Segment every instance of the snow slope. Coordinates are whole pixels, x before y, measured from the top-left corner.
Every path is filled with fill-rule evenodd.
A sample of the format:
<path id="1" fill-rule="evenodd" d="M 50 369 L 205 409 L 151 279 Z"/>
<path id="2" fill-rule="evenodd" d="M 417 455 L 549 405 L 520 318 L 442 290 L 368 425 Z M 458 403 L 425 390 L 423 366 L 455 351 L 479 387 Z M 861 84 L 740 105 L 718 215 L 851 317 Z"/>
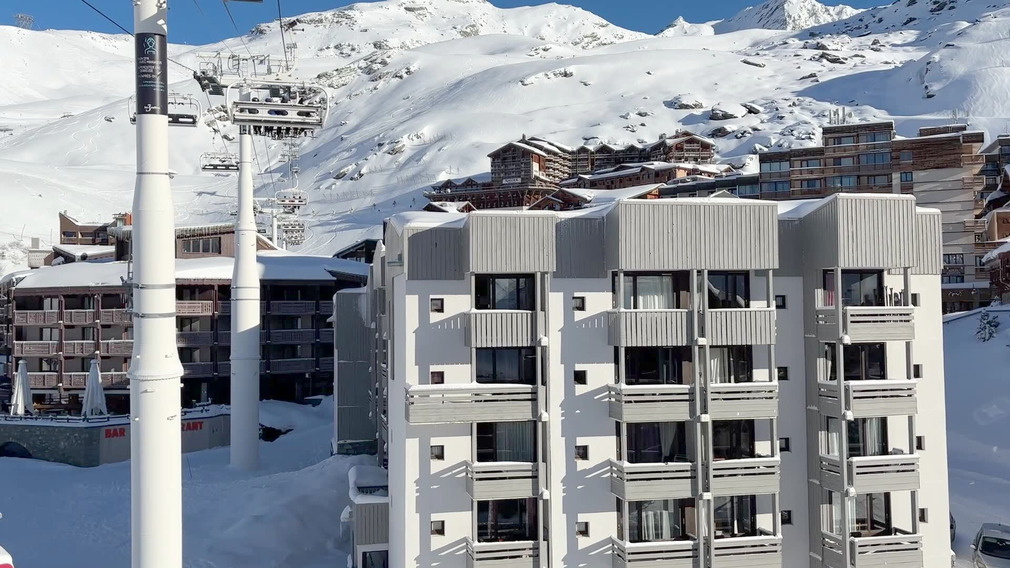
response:
<path id="1" fill-rule="evenodd" d="M 725 33 L 747 29 L 802 30 L 837 21 L 847 19 L 862 11 L 845 5 L 827 6 L 815 0 L 768 0 L 761 4 L 747 8 L 730 18 L 717 23 L 713 26 L 717 33 Z"/>
<path id="2" fill-rule="evenodd" d="M 624 30 L 582 10 L 556 4 L 501 10 L 482 0 L 388 0 L 298 16 L 286 39 L 298 43 L 296 77 L 325 83 L 333 103 L 325 129 L 301 143 L 299 185 L 308 191 L 306 254 L 329 254 L 362 237 L 375 235 L 383 218 L 394 212 L 422 207 L 424 190 L 438 180 L 487 172 L 487 152 L 525 133 L 576 145 L 586 140 L 625 143 L 653 140 L 683 127 L 706 135 L 723 126 L 730 134 L 716 141 L 723 156 L 737 160 L 757 150 L 816 144 L 831 111 L 844 104 L 851 121 L 896 119 L 900 134 L 911 135 L 920 125 L 945 123 L 955 107 L 976 127 L 1002 130 L 1010 109 L 1000 50 L 1010 17 L 1003 8 L 959 0 L 954 8 L 931 14 L 924 0 L 907 7 L 907 1 L 799 32 L 753 29 L 712 35 L 708 25 L 680 22 L 657 37 Z M 132 84 L 128 38 L 78 32 L 28 31 L 0 26 L 0 48 L 19 54 L 18 81 L 0 83 L 0 126 L 11 125 L 15 134 L 0 137 L 0 203 L 19 214 L 0 216 L 0 245 L 39 236 L 45 243 L 54 237 L 59 209 L 79 217 L 105 218 L 130 208 L 134 178 L 134 127 L 128 123 L 126 99 Z M 234 206 L 236 177 L 199 172 L 200 153 L 237 149 L 221 139 L 237 132 L 218 112 L 225 99 L 202 94 L 187 69 L 170 64 L 171 90 L 196 96 L 208 112 L 199 127 L 171 129 L 170 160 L 178 224 L 230 221 Z M 260 25 L 246 36 L 199 48 L 172 46 L 172 57 L 195 68 L 202 52 L 283 54 L 276 23 Z M 282 179 L 281 144 L 256 139 L 257 195 L 265 198 L 295 182 Z M 55 43 L 79 56 L 78 71 L 64 69 L 58 82 L 45 70 Z M 712 106 L 737 107 L 754 103 L 762 112 L 720 121 L 710 119 Z M 764 3 L 763 8 L 789 8 L 794 15 L 816 10 L 813 2 Z M 704 102 L 703 109 L 677 110 L 675 100 L 685 96 Z M 19 247 L 15 247 L 0 264 L 17 265 Z M 981 56 L 993 58 L 992 70 L 971 63 Z M 906 28 L 891 27 L 914 14 L 922 16 Z M 882 20 L 871 29 L 862 27 L 871 12 Z M 824 60 L 824 51 L 839 57 L 840 64 Z"/>

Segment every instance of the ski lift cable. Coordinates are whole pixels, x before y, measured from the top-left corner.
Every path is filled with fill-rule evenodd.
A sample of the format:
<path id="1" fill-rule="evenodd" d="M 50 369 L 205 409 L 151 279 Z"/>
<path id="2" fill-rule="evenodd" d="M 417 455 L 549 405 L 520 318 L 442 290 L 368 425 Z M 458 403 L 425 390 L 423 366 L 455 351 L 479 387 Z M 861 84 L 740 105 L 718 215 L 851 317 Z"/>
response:
<path id="1" fill-rule="evenodd" d="M 284 30 L 281 7 L 281 0 L 276 0 L 278 16 L 278 26 L 280 33 L 282 42 L 281 45 L 284 56 L 285 68 L 289 70 L 291 69 L 288 59 L 287 46 L 284 35 Z"/>
<path id="2" fill-rule="evenodd" d="M 228 5 L 228 0 L 221 0 L 224 7 L 228 17 L 239 38 L 241 42 L 245 48 L 250 58 L 254 57 L 249 47 L 246 43 L 244 38 L 244 34 L 240 31 Z"/>
<path id="3" fill-rule="evenodd" d="M 124 27 L 86 0 L 80 0 L 86 5 L 125 33 L 133 37 L 134 33 Z M 195 72 L 195 70 L 171 58 L 166 58 L 171 62 L 184 68 L 192 72 Z"/>

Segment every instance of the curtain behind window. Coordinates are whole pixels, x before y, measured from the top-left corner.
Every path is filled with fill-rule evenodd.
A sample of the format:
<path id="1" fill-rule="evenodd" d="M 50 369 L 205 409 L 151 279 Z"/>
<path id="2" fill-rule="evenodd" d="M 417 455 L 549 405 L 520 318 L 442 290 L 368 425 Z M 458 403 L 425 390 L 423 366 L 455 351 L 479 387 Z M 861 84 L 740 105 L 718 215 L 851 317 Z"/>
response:
<path id="1" fill-rule="evenodd" d="M 675 304 L 672 275 L 651 275 L 649 276 L 637 276 L 636 305 L 637 309 L 659 310 L 664 309 L 675 309 Z"/>

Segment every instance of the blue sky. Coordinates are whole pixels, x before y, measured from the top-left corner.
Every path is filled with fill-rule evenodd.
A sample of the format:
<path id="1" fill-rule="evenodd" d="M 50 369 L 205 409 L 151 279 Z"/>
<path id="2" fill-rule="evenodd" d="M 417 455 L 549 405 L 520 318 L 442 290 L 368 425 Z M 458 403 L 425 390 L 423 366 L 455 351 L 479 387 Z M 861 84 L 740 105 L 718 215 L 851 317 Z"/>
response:
<path id="1" fill-rule="evenodd" d="M 693 0 L 557 0 L 585 8 L 620 26 L 654 34 L 678 16 L 683 16 L 690 21 L 698 22 L 728 17 L 747 6 L 757 4 L 762 0 L 711 0 L 704 2 Z M 174 43 L 203 44 L 236 35 L 219 0 L 170 0 L 170 40 Z M 83 29 L 113 33 L 119 31 L 79 0 L 5 0 L 0 25 L 13 24 L 13 14 L 19 11 L 35 16 L 36 28 Z M 244 32 L 257 23 L 276 18 L 277 10 L 276 0 L 264 0 L 262 5 L 233 1 L 230 7 L 240 29 Z M 282 14 L 286 16 L 335 8 L 353 3 L 345 0 L 281 0 Z M 126 0 L 88 0 L 128 29 L 132 29 L 132 3 Z M 494 5 L 505 7 L 547 3 L 542 0 L 491 0 Z M 862 8 L 885 4 L 889 0 L 847 0 L 847 4 Z M 831 5 L 842 3 L 837 0 L 820 0 Z"/>

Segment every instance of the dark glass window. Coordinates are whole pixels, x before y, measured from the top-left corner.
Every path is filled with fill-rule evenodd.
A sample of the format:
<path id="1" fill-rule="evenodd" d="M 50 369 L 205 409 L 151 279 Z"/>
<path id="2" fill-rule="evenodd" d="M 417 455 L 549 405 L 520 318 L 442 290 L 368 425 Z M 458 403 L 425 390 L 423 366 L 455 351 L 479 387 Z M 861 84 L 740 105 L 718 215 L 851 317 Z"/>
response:
<path id="1" fill-rule="evenodd" d="M 535 384 L 536 376 L 536 357 L 534 348 L 477 348 L 476 353 L 476 379 L 478 383 L 485 383 L 524 384 L 531 385 Z"/>
<path id="2" fill-rule="evenodd" d="M 476 309 L 481 310 L 525 310 L 529 311 L 535 309 L 535 283 L 532 275 L 477 275 L 475 279 Z"/>
<path id="3" fill-rule="evenodd" d="M 684 347 L 630 347 L 625 349 L 625 382 L 630 385 L 655 384 L 687 384 L 691 382 L 688 378 L 685 382 L 685 377 L 691 358 L 691 349 Z"/>
<path id="4" fill-rule="evenodd" d="M 846 380 L 886 380 L 886 343 L 862 343 L 843 346 L 843 355 L 844 371 Z M 834 343 L 825 343 L 825 358 L 827 362 L 827 370 L 828 380 L 837 380 L 837 367 L 835 363 L 836 351 Z"/>
<path id="5" fill-rule="evenodd" d="M 887 422 L 886 418 L 864 418 L 853 420 L 848 427 L 848 447 L 849 457 L 859 457 L 888 455 L 888 443 Z"/>
<path id="6" fill-rule="evenodd" d="M 709 349 L 710 380 L 713 384 L 744 383 L 753 381 L 753 370 L 752 345 L 738 346 L 714 347 Z"/>
<path id="7" fill-rule="evenodd" d="M 708 279 L 708 294 L 709 308 L 713 309 L 730 308 L 748 308 L 750 299 L 749 276 L 748 272 L 709 272 Z"/>
<path id="8" fill-rule="evenodd" d="M 715 460 L 755 458 L 754 420 L 729 420 L 713 422 L 713 456 Z"/>
<path id="9" fill-rule="evenodd" d="M 881 271 L 858 271 L 842 270 L 842 288 L 841 295 L 843 306 L 884 306 L 883 279 Z M 825 306 L 834 306 L 835 288 L 834 270 L 826 270 L 824 274 Z"/>
<path id="10" fill-rule="evenodd" d="M 857 494 L 854 500 L 855 513 L 852 521 L 854 525 L 853 536 L 875 536 L 891 534 L 893 528 L 891 510 L 890 495 L 886 493 L 867 493 L 865 494 Z"/>
<path id="11" fill-rule="evenodd" d="M 368 551 L 362 553 L 362 557 L 361 568 L 388 568 L 389 564 L 388 559 L 388 551 L 383 550 L 381 551 Z"/>
<path id="12" fill-rule="evenodd" d="M 694 532 L 690 527 L 694 526 L 694 520 L 696 512 L 694 499 L 671 499 L 667 500 L 631 501 L 626 503 L 628 515 L 628 540 L 633 543 L 670 541 L 675 540 L 687 540 L 691 538 Z M 618 503 L 620 510 L 621 506 L 620 499 Z M 619 531 L 623 534 L 623 526 Z M 619 517 L 624 516 L 619 512 Z"/>
<path id="13" fill-rule="evenodd" d="M 477 501 L 477 532 L 478 542 L 500 542 L 533 541 L 537 540 L 537 501 L 534 497 L 527 499 L 512 499 L 489 501 Z"/>
<path id="14" fill-rule="evenodd" d="M 476 423 L 476 456 L 478 462 L 536 462 L 536 423 L 532 421 L 522 422 Z"/>
<path id="15" fill-rule="evenodd" d="M 682 301 L 682 296 L 689 288 L 688 273 L 684 272 L 676 273 L 659 273 L 625 274 L 623 281 L 624 292 L 623 309 L 659 310 L 664 309 L 680 309 L 687 306 L 686 296 Z M 612 290 L 614 294 L 616 308 L 617 282 L 616 273 L 612 280 Z"/>
<path id="16" fill-rule="evenodd" d="M 665 422 L 661 423 L 627 423 L 627 462 L 632 463 L 658 463 L 685 462 L 689 461 L 686 442 L 686 428 L 684 422 Z"/>
<path id="17" fill-rule="evenodd" d="M 757 529 L 756 496 L 715 497 L 713 501 L 715 532 L 715 539 L 738 537 L 748 537 L 757 536 Z"/>

